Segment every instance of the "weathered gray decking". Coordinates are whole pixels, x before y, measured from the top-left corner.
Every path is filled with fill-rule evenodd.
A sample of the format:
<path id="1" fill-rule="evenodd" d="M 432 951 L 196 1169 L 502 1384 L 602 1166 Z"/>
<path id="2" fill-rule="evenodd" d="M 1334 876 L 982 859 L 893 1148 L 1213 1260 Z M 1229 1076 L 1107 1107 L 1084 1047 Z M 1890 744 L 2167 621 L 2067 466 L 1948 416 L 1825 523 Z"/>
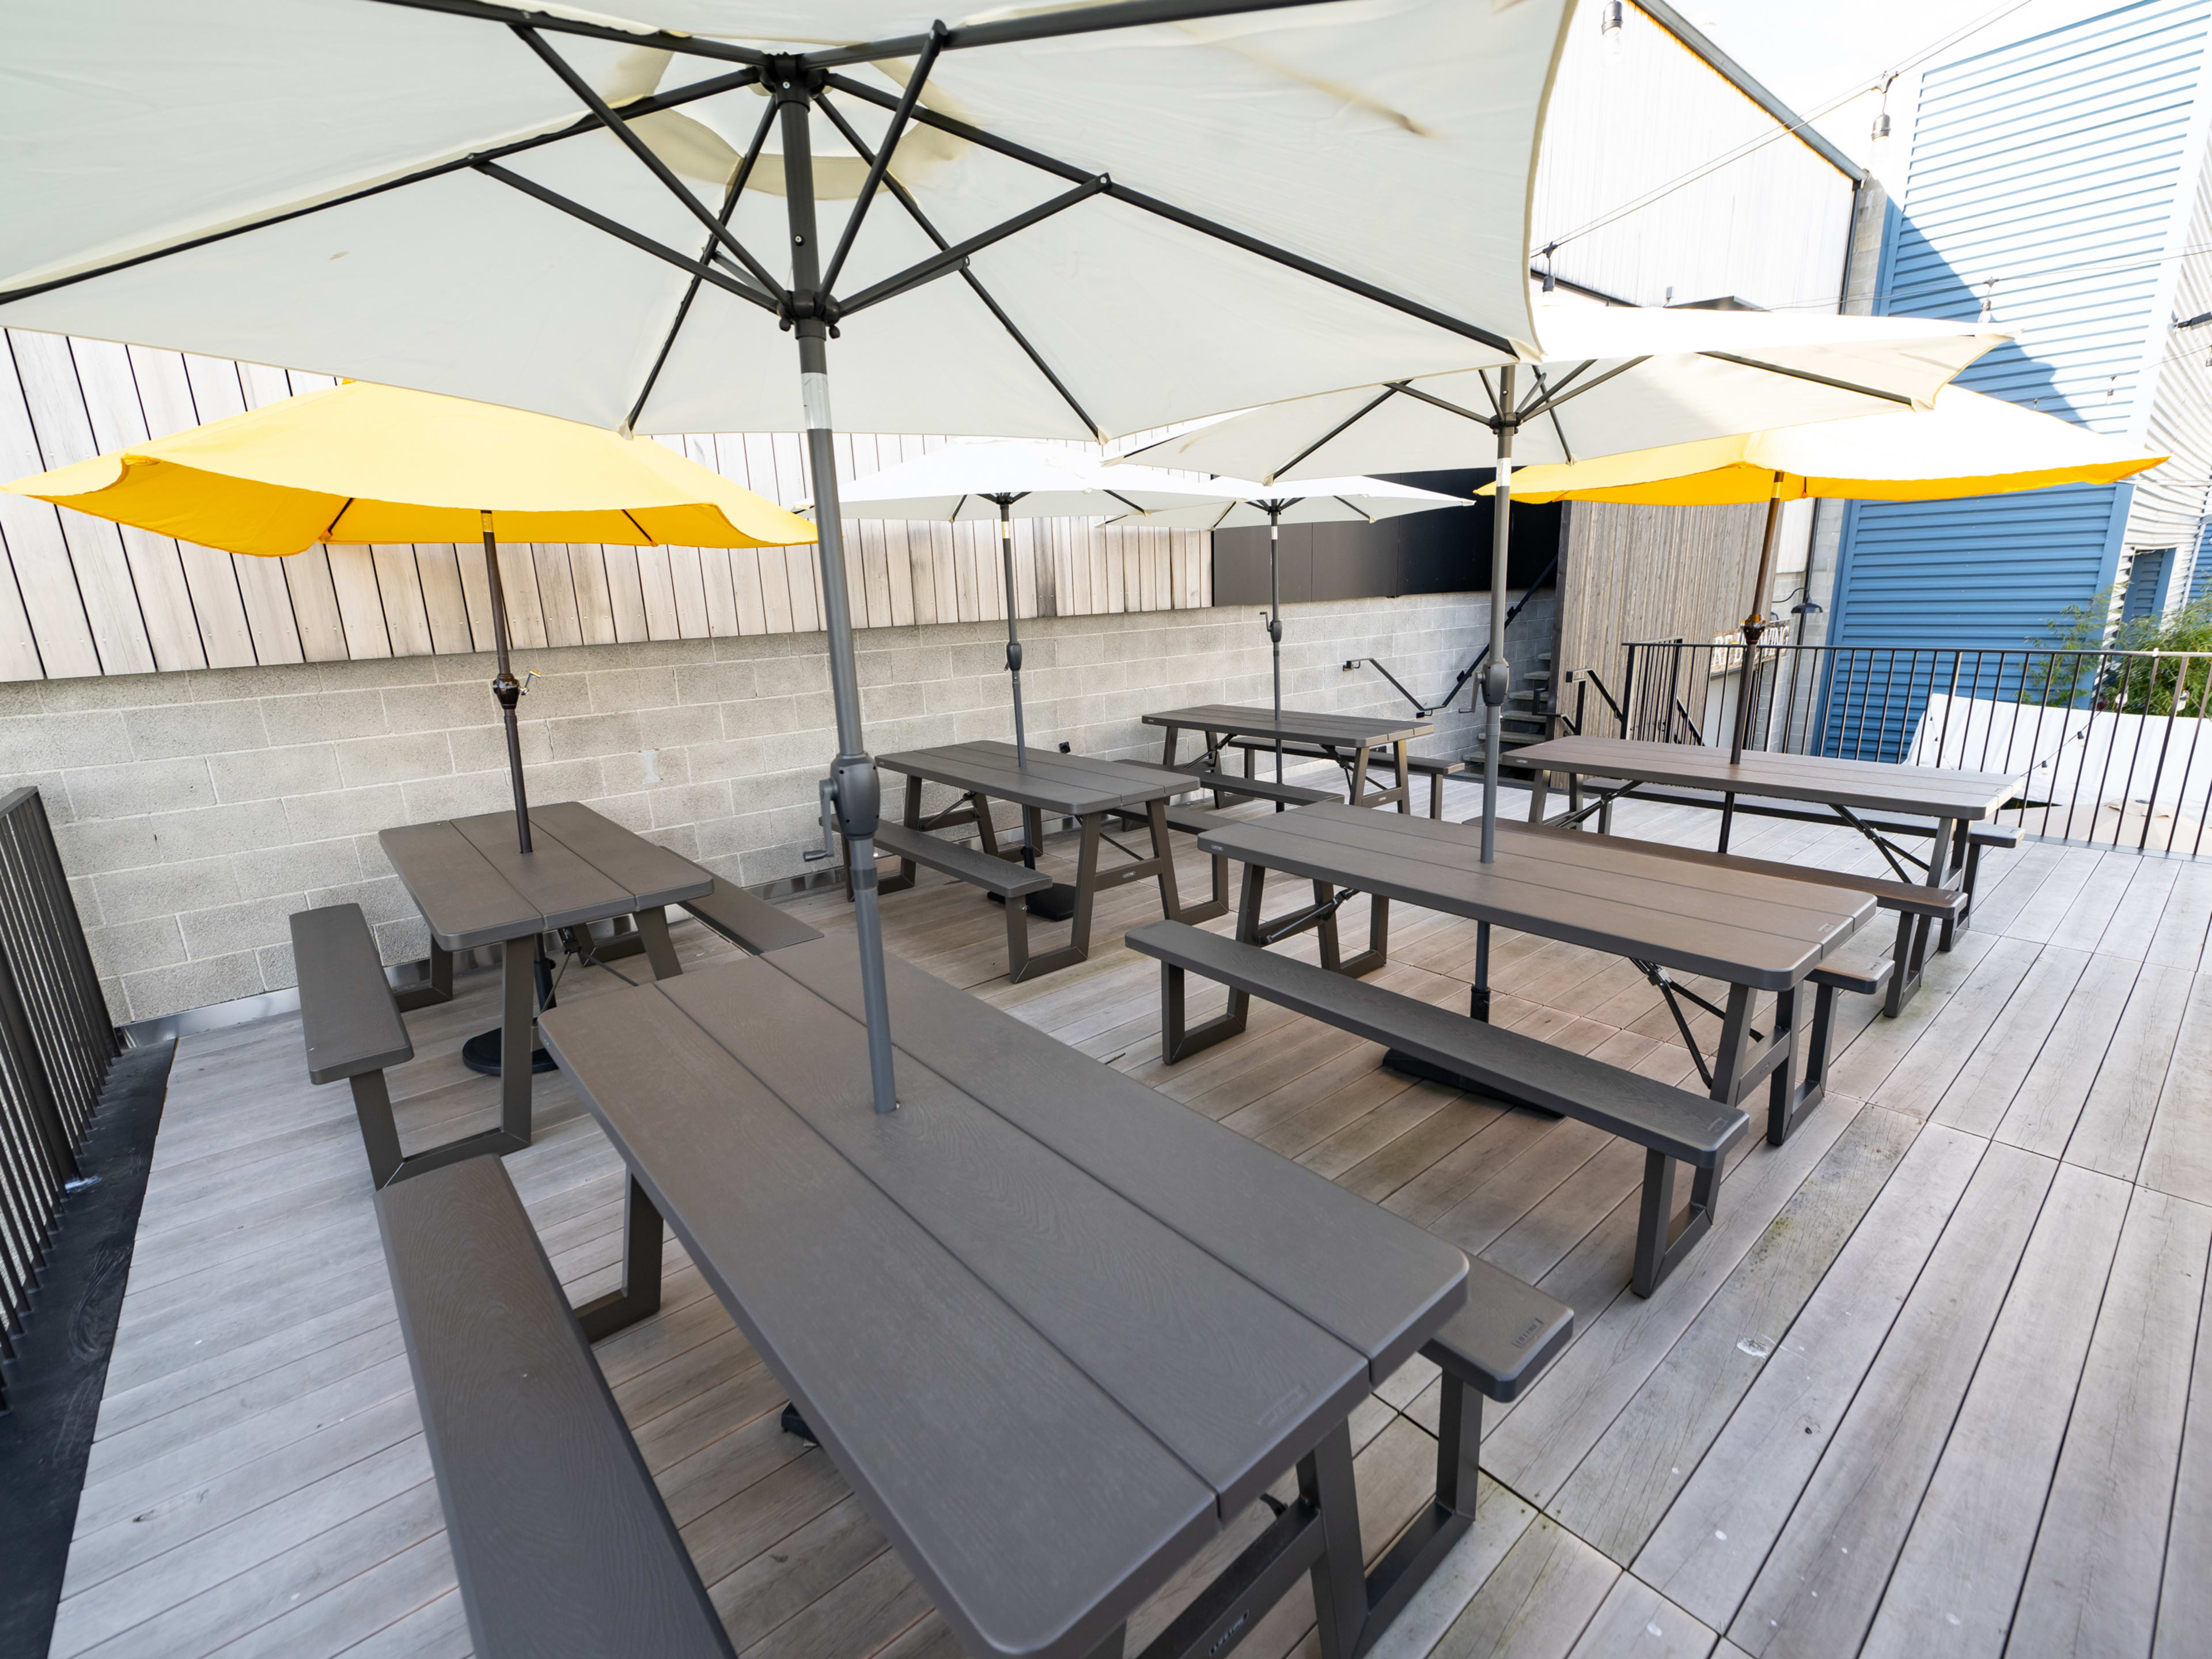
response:
<path id="1" fill-rule="evenodd" d="M 1751 1141 L 1723 1187 L 1711 1236 L 1649 1303 L 1626 1293 L 1640 1153 L 1577 1123 L 1548 1121 L 1379 1072 L 1375 1047 L 1260 1006 L 1245 1036 L 1172 1068 L 1159 1066 L 1156 966 L 1110 943 L 1158 908 L 1149 884 L 1104 896 L 1092 961 L 1017 988 L 1004 982 L 1001 918 L 968 887 L 926 884 L 883 907 L 895 950 L 1572 1302 L 1581 1333 L 1528 1398 L 1490 1417 L 1483 1516 L 1455 1560 L 1382 1643 L 1383 1656 L 1998 1654 L 2183 1655 L 2212 1652 L 2212 1358 L 2191 1395 L 2212 1231 L 2212 866 L 2037 846 L 1990 860 L 1978 925 L 1896 1022 L 1853 998 L 1829 1098 L 1783 1150 Z M 436 1656 L 468 1651 L 345 1090 L 307 1085 L 295 1019 L 186 1040 L 179 1049 L 52 1650 L 62 1656 Z M 825 1462 L 777 1432 L 781 1394 L 677 1251 L 663 1314 L 601 1346 L 600 1358 L 741 1652 L 783 1659 L 953 1654 L 945 1630 Z M 1657 999 L 1626 964 L 1568 946 L 1501 937 L 1502 1020 L 1674 1080 L 1690 1073 Z M 539 1079 L 537 1144 L 507 1164 L 577 1299 L 612 1285 L 622 1193 L 613 1153 L 556 1077 Z M 409 1020 L 420 1059 L 392 1074 L 404 1134 L 422 1140 L 491 1119 L 497 1086 L 460 1068 L 458 1040 L 495 1018 L 492 978 Z M 1353 1420 L 1370 1551 L 1426 1497 L 1434 1372 L 1416 1360 Z M 1382 982 L 1446 1002 L 1463 1000 L 1473 926 L 1401 909 Z M 1874 862 L 1844 830 L 1740 824 L 1737 849 L 1764 857 Z M 1313 1651 L 1302 1590 L 1241 1650 L 1256 1659 Z M 1710 842 L 1710 815 L 1622 809 L 1622 832 Z M 842 902 L 817 896 L 799 908 L 817 926 L 846 926 Z M 677 931 L 687 958 L 728 949 L 690 925 Z M 587 996 L 605 971 L 569 973 L 562 996 Z"/>

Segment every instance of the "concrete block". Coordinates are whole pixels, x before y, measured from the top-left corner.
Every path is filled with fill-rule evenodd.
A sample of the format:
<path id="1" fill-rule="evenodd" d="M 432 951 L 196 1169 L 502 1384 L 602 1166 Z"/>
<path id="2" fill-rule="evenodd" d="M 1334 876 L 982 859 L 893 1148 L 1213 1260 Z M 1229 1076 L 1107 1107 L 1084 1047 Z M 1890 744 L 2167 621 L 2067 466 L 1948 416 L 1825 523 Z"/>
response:
<path id="1" fill-rule="evenodd" d="M 266 747 L 270 742 L 262 702 L 240 701 L 228 702 L 182 703 L 173 707 L 132 709 L 125 714 L 134 755 L 138 759 L 158 759 L 198 755 L 206 756 Z"/>
<path id="2" fill-rule="evenodd" d="M 256 952 L 247 951 L 123 975 L 121 982 L 131 1019 L 147 1019 L 259 994 L 265 988 Z"/>
<path id="3" fill-rule="evenodd" d="M 600 757 L 604 789 L 618 793 L 693 783 L 689 760 L 690 751 L 683 748 L 651 748 L 634 753 L 611 754 Z"/>
<path id="4" fill-rule="evenodd" d="M 373 931 L 380 951 L 380 960 L 387 966 L 424 961 L 429 953 L 430 938 L 427 923 L 418 915 L 376 925 Z"/>
<path id="5" fill-rule="evenodd" d="M 111 710 L 19 716 L 0 720 L 0 774 L 40 773 L 72 768 L 91 768 L 129 762 L 137 757 L 125 714 Z"/>
<path id="6" fill-rule="evenodd" d="M 437 678 L 434 656 L 410 656 L 333 662 L 320 665 L 321 688 L 327 691 L 378 690 L 393 686 L 436 684 Z"/>
<path id="7" fill-rule="evenodd" d="M 94 878 L 101 925 L 111 926 L 234 902 L 239 894 L 230 859 L 216 857 L 100 875 Z"/>
<path id="8" fill-rule="evenodd" d="M 690 778 L 695 781 L 744 778 L 761 771 L 769 740 L 761 737 L 722 739 L 692 744 L 686 751 Z M 610 787 L 616 787 L 611 775 Z"/>
<path id="9" fill-rule="evenodd" d="M 822 691 L 828 684 L 827 658 L 806 657 L 771 659 L 761 662 L 757 668 L 757 696 L 761 698 L 783 698 Z"/>
<path id="10" fill-rule="evenodd" d="M 610 794 L 594 799 L 591 803 L 592 809 L 611 820 L 640 835 L 647 835 L 653 829 L 653 802 L 650 792 L 640 791 L 635 793 Z"/>
<path id="11" fill-rule="evenodd" d="M 489 672 L 488 667 L 483 678 L 465 684 L 446 683 L 444 677 L 447 666 L 461 659 L 437 658 L 441 684 L 391 688 L 375 695 L 381 698 L 385 725 L 376 729 L 398 733 L 460 728 L 499 729 L 498 708 L 488 689 Z"/>
<path id="12" fill-rule="evenodd" d="M 217 798 L 207 761 L 196 757 L 118 766 L 78 767 L 62 774 L 68 817 L 78 821 L 125 817 L 143 813 L 212 805 Z M 44 791 L 50 816 L 57 816 L 55 794 Z"/>
<path id="13" fill-rule="evenodd" d="M 301 663 L 210 670 L 163 678 L 184 691 L 191 702 L 213 702 L 304 695 L 321 689 L 325 665 Z"/>
<path id="14" fill-rule="evenodd" d="M 445 732 L 420 732 L 349 740 L 335 745 L 337 764 L 344 785 L 349 787 L 404 781 L 451 774 L 454 769 L 452 747 Z"/>
<path id="15" fill-rule="evenodd" d="M 261 703 L 271 743 L 283 744 L 332 740 L 382 734 L 391 729 L 382 690 L 368 689 L 319 692 L 310 696 L 270 698 Z"/>
<path id="16" fill-rule="evenodd" d="M 289 939 L 289 915 L 310 905 L 304 895 L 294 894 L 266 897 L 181 914 L 177 917 L 188 957 L 195 960 L 218 957 L 241 951 L 254 951 Z"/>
<path id="17" fill-rule="evenodd" d="M 292 798 L 284 803 L 296 841 L 313 842 L 372 833 L 377 830 L 410 822 L 404 789 L 415 787 L 387 784 Z"/>
<path id="18" fill-rule="evenodd" d="M 654 827 L 657 831 L 674 825 L 730 816 L 734 811 L 731 783 L 717 781 L 651 791 Z"/>
<path id="19" fill-rule="evenodd" d="M 3 711 L 9 714 L 43 712 L 54 714 L 163 706 L 187 700 L 179 676 L 167 674 L 130 674 L 81 677 L 27 684 L 33 690 L 27 707 Z"/>
<path id="20" fill-rule="evenodd" d="M 633 711 L 586 715 L 550 721 L 548 727 L 551 759 L 574 759 L 622 752 L 634 752 L 647 746 L 651 741 L 640 714 Z"/>
<path id="21" fill-rule="evenodd" d="M 453 728 L 445 732 L 453 759 L 453 771 L 462 773 L 505 768 L 507 763 L 503 722 L 497 719 L 495 709 L 488 709 L 481 724 Z M 555 757 L 549 728 L 551 723 L 539 719 L 518 720 L 518 742 L 526 768 L 549 762 Z"/>
<path id="22" fill-rule="evenodd" d="M 759 695 L 756 662 L 749 659 L 684 665 L 677 670 L 678 702 L 684 706 L 748 701 Z"/>
<path id="23" fill-rule="evenodd" d="M 295 844 L 237 854 L 233 860 L 239 896 L 243 900 L 265 897 L 278 894 L 295 894 L 356 883 L 362 878 L 362 861 L 356 841 L 349 836 Z"/>
<path id="24" fill-rule="evenodd" d="M 165 915 L 140 921 L 87 930 L 86 938 L 95 968 L 103 977 L 113 977 L 185 961 L 186 953 L 177 919 Z"/>
<path id="25" fill-rule="evenodd" d="M 270 799 L 325 792 L 342 787 L 342 778 L 334 746 L 327 742 L 246 750 L 213 757 L 205 763 L 211 775 L 217 799 L 228 802 Z"/>
<path id="26" fill-rule="evenodd" d="M 416 781 L 399 787 L 404 800 L 379 827 L 428 822 L 479 813 L 511 810 L 512 797 L 508 776 L 503 769 Z M 532 799 L 550 801 L 562 797 L 544 795 L 536 787 L 532 778 Z"/>
<path id="27" fill-rule="evenodd" d="M 588 677 L 591 708 L 594 713 L 612 713 L 668 707 L 677 702 L 677 676 L 673 667 L 653 667 L 598 672 Z"/>
<path id="28" fill-rule="evenodd" d="M 254 954 L 264 991 L 275 991 L 290 988 L 297 984 L 297 971 L 291 945 L 288 938 L 283 943 L 262 948 Z"/>
<path id="29" fill-rule="evenodd" d="M 373 924 L 419 916 L 421 912 L 395 874 L 379 878 L 313 890 L 307 895 L 307 903 L 315 908 L 349 903 L 359 905 L 368 921 Z"/>

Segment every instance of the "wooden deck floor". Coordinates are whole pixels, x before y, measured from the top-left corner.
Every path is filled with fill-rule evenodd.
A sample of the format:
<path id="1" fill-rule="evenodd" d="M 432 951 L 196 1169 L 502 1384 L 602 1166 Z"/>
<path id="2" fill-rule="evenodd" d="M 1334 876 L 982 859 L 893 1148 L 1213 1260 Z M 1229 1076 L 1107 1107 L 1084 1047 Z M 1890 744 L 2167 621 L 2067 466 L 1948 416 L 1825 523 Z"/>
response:
<path id="1" fill-rule="evenodd" d="M 1479 1525 L 1376 1651 L 1413 1656 L 2202 1655 L 2212 1651 L 2212 866 L 2035 845 L 1992 860 L 1978 923 L 1898 1021 L 1854 998 L 1830 1098 L 1783 1150 L 1752 1139 L 1723 1185 L 1712 1233 L 1650 1301 L 1626 1291 L 1640 1153 L 1602 1134 L 1381 1072 L 1376 1047 L 1259 1006 L 1246 1037 L 1171 1067 L 1159 1063 L 1155 965 L 1113 944 L 1079 968 L 1010 988 L 998 913 L 964 888 L 931 883 L 884 904 L 893 949 L 1573 1304 L 1576 1343 L 1522 1402 L 1490 1415 Z M 469 1650 L 344 1089 L 307 1085 L 295 1019 L 186 1039 L 179 1052 L 52 1650 L 55 1656 L 441 1656 Z M 777 1431 L 781 1393 L 678 1252 L 664 1312 L 599 1354 L 740 1652 L 763 1659 L 952 1659 L 951 1638 L 826 1461 Z M 1692 1074 L 1656 997 L 1626 964 L 1570 946 L 1504 935 L 1495 974 L 1502 1022 L 1673 1081 Z M 556 1076 L 539 1079 L 537 1143 L 507 1164 L 576 1298 L 612 1285 L 621 1192 L 616 1157 Z M 1426 1499 L 1434 1372 L 1415 1360 L 1353 1419 L 1370 1550 Z M 459 1067 L 458 1039 L 492 1020 L 493 985 L 480 979 L 454 1004 L 410 1018 L 420 1057 L 393 1077 L 410 1142 L 490 1121 L 494 1085 Z M 1463 1006 L 1472 925 L 1401 910 L 1382 983 Z M 1747 854 L 1872 867 L 1847 831 L 1755 823 L 1737 842 Z M 1301 1589 L 1243 1647 L 1255 1659 L 1316 1650 Z M 1710 816 L 1645 808 L 1622 831 L 1710 844 Z M 1102 902 L 1103 940 L 1158 912 L 1149 885 Z M 1211 1565 L 1200 1562 L 1132 1629 L 1133 1654 Z M 817 896 L 799 908 L 819 926 L 845 926 L 842 903 Z M 678 931 L 688 959 L 726 950 L 690 924 Z M 569 973 L 564 998 L 613 985 L 605 969 Z"/>

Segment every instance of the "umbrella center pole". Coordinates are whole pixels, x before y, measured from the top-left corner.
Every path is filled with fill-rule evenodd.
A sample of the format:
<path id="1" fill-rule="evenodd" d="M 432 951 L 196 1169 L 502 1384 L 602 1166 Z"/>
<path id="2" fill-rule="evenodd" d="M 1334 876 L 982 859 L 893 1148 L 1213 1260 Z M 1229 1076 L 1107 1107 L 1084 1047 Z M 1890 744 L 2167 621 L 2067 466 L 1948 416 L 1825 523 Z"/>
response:
<path id="1" fill-rule="evenodd" d="M 1754 712 L 1759 641 L 1770 622 L 1765 614 L 1776 556 L 1782 490 L 1782 475 L 1777 471 L 1767 509 L 1761 550 L 1750 611 L 1740 626 L 1744 643 L 1742 667 L 1739 678 L 1737 718 L 1735 723 L 1730 765 L 1740 764 L 1747 743 Z M 1733 810 L 1723 810 L 1721 850 L 1726 851 L 1728 823 Z M 1727 809 L 1734 805 L 1731 794 Z"/>
<path id="2" fill-rule="evenodd" d="M 1280 647 L 1283 632 L 1280 611 L 1279 544 L 1280 506 L 1269 503 L 1271 606 L 1267 628 L 1271 644 L 1273 695 L 1273 715 L 1276 728 L 1274 744 L 1275 781 L 1279 786 L 1284 782 L 1284 752 L 1281 732 L 1282 701 Z M 1274 811 L 1285 811 L 1285 803 L 1278 799 Z"/>
<path id="3" fill-rule="evenodd" d="M 826 349 L 828 299 L 822 283 L 809 126 L 811 90 L 800 73 L 771 74 L 782 139 L 792 270 L 791 322 L 799 348 L 801 395 L 814 495 L 830 672 L 838 744 L 824 803 L 848 843 L 872 1102 L 878 1114 L 897 1109 L 874 844 L 881 809 L 880 776 L 865 747 L 834 449 Z"/>
<path id="4" fill-rule="evenodd" d="M 492 514 L 483 510 L 480 517 L 497 667 L 491 688 L 501 710 L 520 853 L 526 854 L 533 851 L 527 798 L 519 738 L 518 704 L 526 690 L 512 672 L 507 616 Z"/>
<path id="5" fill-rule="evenodd" d="M 1024 651 L 1018 636 L 1018 611 L 1011 533 L 1011 508 L 1014 495 L 992 496 L 1000 511 L 999 528 L 1008 637 L 1005 658 L 1011 681 L 1018 770 L 1027 770 L 1025 724 L 1021 677 Z M 1035 869 L 1036 849 L 1030 839 L 1028 814 L 1022 816 L 1022 858 L 1025 868 Z"/>

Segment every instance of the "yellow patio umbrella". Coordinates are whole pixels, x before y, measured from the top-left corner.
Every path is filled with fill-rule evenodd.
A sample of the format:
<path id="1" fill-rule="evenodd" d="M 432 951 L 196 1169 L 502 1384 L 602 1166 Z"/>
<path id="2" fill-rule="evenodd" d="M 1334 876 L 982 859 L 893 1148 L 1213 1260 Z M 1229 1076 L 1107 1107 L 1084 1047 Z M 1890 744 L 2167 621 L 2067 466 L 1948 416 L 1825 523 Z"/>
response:
<path id="1" fill-rule="evenodd" d="M 1680 506 L 1766 503 L 1768 509 L 1752 613 L 1741 624 L 1747 658 L 1771 620 L 1760 613 L 1771 579 L 1780 507 L 1786 501 L 1810 498 L 1924 501 L 2019 491 L 2060 484 L 2116 483 L 2168 459 L 2051 416 L 1951 385 L 1936 392 L 1932 409 L 1860 416 L 1614 454 L 1566 465 L 1532 465 L 1514 472 L 1511 497 L 1516 501 L 1577 500 Z M 1742 697 L 1731 761 L 1741 761 L 1751 699 Z"/>
<path id="2" fill-rule="evenodd" d="M 318 544 L 457 543 L 482 538 L 498 665 L 491 689 L 503 713 L 520 850 L 532 850 L 515 711 L 524 688 L 513 673 L 495 539 L 726 547 L 795 545 L 816 541 L 815 526 L 657 443 L 545 416 L 423 392 L 350 381 L 4 485 L 8 491 L 216 549 L 262 557 L 295 554 Z"/>

